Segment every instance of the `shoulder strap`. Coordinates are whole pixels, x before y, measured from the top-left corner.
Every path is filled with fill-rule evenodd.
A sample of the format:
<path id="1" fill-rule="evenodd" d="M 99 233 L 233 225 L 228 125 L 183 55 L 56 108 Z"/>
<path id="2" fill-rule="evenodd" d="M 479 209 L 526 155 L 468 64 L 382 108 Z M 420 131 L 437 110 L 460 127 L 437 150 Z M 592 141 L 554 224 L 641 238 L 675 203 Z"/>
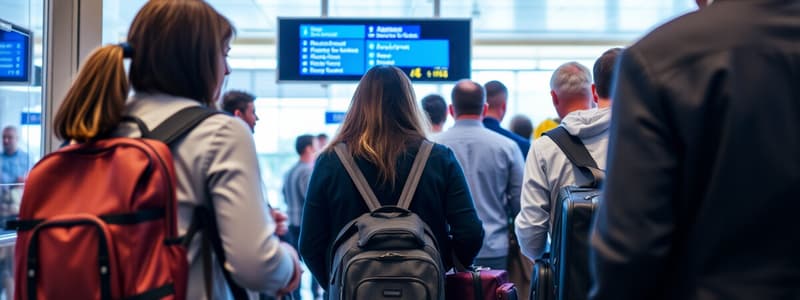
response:
<path id="1" fill-rule="evenodd" d="M 371 211 L 374 211 L 382 206 L 367 182 L 363 174 L 358 167 L 352 157 L 347 151 L 347 147 L 343 142 L 334 147 L 335 151 L 357 188 L 362 197 Z M 431 142 L 427 141 L 423 141 L 414 160 L 409 176 L 404 186 L 397 206 L 404 209 L 409 207 L 424 168 L 433 146 Z"/>
<path id="2" fill-rule="evenodd" d="M 202 106 L 192 106 L 183 109 L 175 113 L 153 129 L 152 131 L 142 133 L 142 137 L 159 140 L 171 147 L 173 143 L 182 138 L 203 121 L 213 115 L 221 113 L 221 112 Z"/>
<path id="3" fill-rule="evenodd" d="M 419 149 L 414 161 L 408 177 L 403 189 L 397 206 L 404 209 L 408 209 L 415 193 L 416 189 L 429 156 L 433 147 L 432 143 L 428 141 L 423 141 Z"/>
<path id="4" fill-rule="evenodd" d="M 543 134 L 547 136 L 556 143 L 556 144 L 573 164 L 577 166 L 584 175 L 591 179 L 590 187 L 597 187 L 603 179 L 603 172 L 599 169 L 597 164 L 582 142 L 578 137 L 571 135 L 563 126 L 559 126 Z"/>
<path id="5" fill-rule="evenodd" d="M 353 181 L 357 189 L 366 203 L 370 211 L 374 211 L 382 206 L 367 182 L 363 174 L 360 170 L 350 154 L 348 153 L 346 144 L 342 143 L 338 143 L 334 148 L 335 151 L 340 160 Z"/>

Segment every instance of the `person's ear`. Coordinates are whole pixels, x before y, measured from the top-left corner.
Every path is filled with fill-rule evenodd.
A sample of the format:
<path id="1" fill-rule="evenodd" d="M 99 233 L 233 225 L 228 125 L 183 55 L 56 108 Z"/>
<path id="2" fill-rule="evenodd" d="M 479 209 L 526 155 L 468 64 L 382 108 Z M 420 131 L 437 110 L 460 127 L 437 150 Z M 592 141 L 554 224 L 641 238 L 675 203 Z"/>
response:
<path id="1" fill-rule="evenodd" d="M 557 94 L 555 93 L 556 92 L 551 90 L 550 94 L 551 96 L 553 105 L 556 107 L 559 105 L 559 102 Z"/>
<path id="2" fill-rule="evenodd" d="M 593 99 L 593 101 L 595 104 L 599 103 L 599 95 L 597 93 L 596 89 L 596 85 L 594 84 L 592 84 L 591 87 Z"/>
<path id="3" fill-rule="evenodd" d="M 241 110 L 237 109 L 235 109 L 233 115 L 237 117 L 241 118 L 244 114 Z"/>
<path id="4" fill-rule="evenodd" d="M 453 105 L 451 104 L 449 105 L 448 106 L 448 111 L 451 116 L 455 119 L 456 117 Z"/>

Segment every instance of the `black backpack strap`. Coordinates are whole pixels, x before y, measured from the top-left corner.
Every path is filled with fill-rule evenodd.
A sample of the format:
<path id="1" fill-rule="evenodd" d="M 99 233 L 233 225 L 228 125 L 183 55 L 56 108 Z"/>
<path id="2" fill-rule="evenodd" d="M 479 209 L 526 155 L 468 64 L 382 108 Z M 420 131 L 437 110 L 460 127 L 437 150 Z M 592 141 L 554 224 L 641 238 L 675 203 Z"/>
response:
<path id="1" fill-rule="evenodd" d="M 211 267 L 211 250 L 216 254 L 218 264 L 229 287 L 234 299 L 239 300 L 249 299 L 247 291 L 233 280 L 231 273 L 225 267 L 225 256 L 224 251 L 216 222 L 216 217 L 213 213 L 213 207 L 209 208 L 201 206 L 197 206 L 194 211 L 194 215 L 190 227 L 195 226 L 203 229 L 204 233 L 200 251 L 204 266 L 203 272 L 207 298 L 213 300 L 213 286 L 212 282 L 213 278 Z M 186 240 L 187 246 L 189 241 Z"/>
<path id="2" fill-rule="evenodd" d="M 604 178 L 604 172 L 598 168 L 598 165 L 579 138 L 570 134 L 562 125 L 544 133 L 547 136 L 556 143 L 556 144 L 573 164 L 577 166 L 582 173 L 591 180 L 588 186 L 593 187 L 598 187 Z"/>
<path id="3" fill-rule="evenodd" d="M 416 156 L 406 182 L 400 196 L 398 203 L 398 207 L 405 209 L 408 209 L 412 200 L 428 158 L 434 145 L 431 142 L 424 140 L 421 145 Z"/>
<path id="4" fill-rule="evenodd" d="M 159 140 L 172 147 L 173 143 L 182 138 L 203 121 L 209 117 L 216 114 L 220 114 L 221 112 L 202 106 L 193 106 L 182 109 L 168 118 L 149 132 L 142 132 L 142 137 Z"/>
<path id="5" fill-rule="evenodd" d="M 213 278 L 211 268 L 211 251 L 214 251 L 219 266 L 235 299 L 248 299 L 247 291 L 236 283 L 229 272 L 225 267 L 225 257 L 214 214 L 213 204 L 208 203 L 209 207 L 198 206 L 194 211 L 192 220 L 184 238 L 184 245 L 188 246 L 196 233 L 201 230 L 204 232 L 200 251 L 204 266 L 204 279 L 206 292 L 209 299 L 213 298 Z M 216 114 L 222 114 L 219 111 L 202 106 L 190 106 L 177 112 L 155 127 L 152 131 L 142 130 L 142 125 L 138 122 L 143 137 L 158 140 L 163 142 L 172 148 L 175 142 L 180 140 L 206 119 Z"/>
<path id="6" fill-rule="evenodd" d="M 358 167 L 353 158 L 348 152 L 346 144 L 340 143 L 334 146 L 334 150 L 342 163 L 371 212 L 376 210 L 382 206 L 367 182 L 363 174 Z"/>

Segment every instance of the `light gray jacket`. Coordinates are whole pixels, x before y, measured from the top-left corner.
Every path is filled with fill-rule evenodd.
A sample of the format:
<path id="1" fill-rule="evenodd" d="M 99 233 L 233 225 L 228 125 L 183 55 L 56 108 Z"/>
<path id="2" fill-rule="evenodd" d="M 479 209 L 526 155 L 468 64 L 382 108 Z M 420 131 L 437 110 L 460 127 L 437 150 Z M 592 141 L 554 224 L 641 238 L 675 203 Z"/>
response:
<path id="1" fill-rule="evenodd" d="M 219 114 L 208 118 L 189 133 L 183 140 L 176 143 L 172 153 L 177 176 L 178 226 L 179 234 L 185 234 L 196 206 L 213 201 L 219 230 L 226 258 L 226 266 L 237 283 L 248 290 L 272 293 L 288 284 L 294 269 L 292 255 L 279 244 L 279 239 L 273 235 L 276 226 L 269 212 L 261 187 L 261 178 L 251 131 L 241 120 L 227 115 Z M 140 118 L 149 129 L 153 129 L 164 120 L 183 108 L 200 105 L 197 101 L 166 95 L 152 95 L 137 93 L 128 100 L 126 114 Z M 199 253 L 200 239 L 198 235 L 193 240 L 188 250 L 188 258 L 190 266 L 187 299 L 209 299 L 205 294 L 202 258 Z M 212 269 L 214 282 L 214 299 L 229 299 L 228 288 L 218 264 L 214 262 Z M 122 136 L 138 137 L 141 133 L 133 126 L 121 126 L 117 133 Z"/>
<path id="2" fill-rule="evenodd" d="M 562 187 L 588 181 L 549 137 L 544 136 L 535 140 L 528 154 L 526 162 L 521 197 L 521 210 L 515 220 L 515 229 L 522 252 L 531 259 L 538 258 L 546 249 L 547 235 L 550 230 L 552 223 L 550 216 L 551 209 L 556 204 L 558 192 Z M 579 137 L 598 165 L 600 169 L 605 170 L 608 145 L 608 129 L 610 124 L 611 114 L 610 108 L 584 110 L 572 112 L 565 117 L 560 126 L 565 127 L 570 134 Z"/>

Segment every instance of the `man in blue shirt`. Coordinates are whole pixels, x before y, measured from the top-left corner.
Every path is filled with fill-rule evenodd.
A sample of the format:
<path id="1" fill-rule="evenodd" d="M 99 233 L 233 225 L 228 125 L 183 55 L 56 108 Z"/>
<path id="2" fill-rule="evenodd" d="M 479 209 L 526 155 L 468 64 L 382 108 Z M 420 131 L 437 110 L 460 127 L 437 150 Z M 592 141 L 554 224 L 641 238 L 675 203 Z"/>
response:
<path id="1" fill-rule="evenodd" d="M 30 166 L 29 156 L 26 153 L 18 149 L 18 133 L 16 128 L 12 126 L 6 126 L 2 132 L 2 137 L 3 151 L 0 155 L 0 216 L 15 215 L 18 211 L 21 192 L 21 185 L 24 181 Z"/>
<path id="2" fill-rule="evenodd" d="M 27 153 L 19 150 L 17 145 L 18 141 L 18 133 L 16 128 L 12 126 L 8 126 L 3 129 L 2 134 L 3 153 L 0 156 L 1 169 L 0 176 L 0 184 L 11 184 L 24 182 L 30 163 Z"/>
<path id="3" fill-rule="evenodd" d="M 498 133 L 514 141 L 520 149 L 524 159 L 526 157 L 530 147 L 530 143 L 529 140 L 501 127 L 500 125 L 506 113 L 507 107 L 508 91 L 505 85 L 499 81 L 494 80 L 486 83 L 484 86 L 488 108 L 482 122 L 484 126 L 488 129 Z"/>
<path id="4" fill-rule="evenodd" d="M 478 215 L 483 222 L 483 226 L 486 233 L 483 245 L 475 261 L 476 265 L 490 267 L 494 269 L 506 269 L 509 241 L 507 220 L 509 215 L 514 216 L 520 211 L 520 192 L 523 175 L 523 156 L 516 144 L 509 139 L 484 127 L 481 121 L 486 111 L 485 95 L 482 85 L 466 79 L 457 83 L 452 92 L 450 110 L 451 115 L 455 118 L 455 125 L 438 136 L 436 141 L 449 147 L 453 150 L 464 171 L 470 191 L 473 197 Z"/>
<path id="5" fill-rule="evenodd" d="M 317 137 L 308 134 L 298 136 L 295 141 L 295 149 L 300 158 L 297 162 L 285 175 L 282 192 L 287 206 L 287 211 L 289 218 L 289 233 L 287 237 L 289 242 L 295 249 L 299 249 L 298 244 L 300 232 L 300 226 L 309 182 L 318 150 L 318 141 Z M 319 295 L 319 285 L 312 275 L 311 290 L 313 298 L 316 299 Z M 293 293 L 295 299 L 301 299 L 300 286 Z"/>

